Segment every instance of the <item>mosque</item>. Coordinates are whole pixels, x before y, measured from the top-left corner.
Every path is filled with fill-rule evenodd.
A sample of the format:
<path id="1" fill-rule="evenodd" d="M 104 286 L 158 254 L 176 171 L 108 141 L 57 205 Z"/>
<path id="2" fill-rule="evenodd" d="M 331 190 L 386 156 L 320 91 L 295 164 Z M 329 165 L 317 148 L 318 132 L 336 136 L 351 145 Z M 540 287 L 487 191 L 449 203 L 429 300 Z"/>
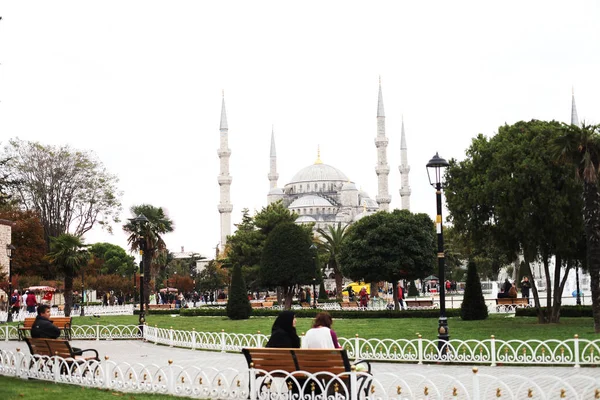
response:
<path id="1" fill-rule="evenodd" d="M 333 166 L 322 163 L 319 154 L 314 164 L 303 168 L 295 174 L 291 180 L 282 187 L 278 186 L 277 160 L 274 131 L 271 135 L 270 166 L 268 177 L 271 186 L 267 196 L 268 205 L 279 200 L 291 211 L 296 212 L 299 216 L 295 222 L 301 224 L 313 223 L 315 229 L 341 224 L 347 225 L 365 216 L 381 210 L 388 211 L 391 200 L 388 183 L 390 169 L 387 160 L 387 149 L 388 141 L 385 128 L 385 117 L 381 84 L 380 80 L 379 85 L 377 112 L 377 130 L 375 140 L 375 148 L 377 152 L 377 164 L 375 170 L 378 181 L 378 192 L 374 199 L 365 192 L 357 189 L 356 183 L 351 181 L 343 172 Z M 232 152 L 228 147 L 228 129 L 224 98 L 223 97 L 220 126 L 220 147 L 218 151 L 220 162 L 220 172 L 218 176 L 218 182 L 220 186 L 220 201 L 218 208 L 220 213 L 221 249 L 225 245 L 227 238 L 231 233 L 231 216 L 232 206 L 230 198 L 230 187 L 232 179 L 229 173 L 229 158 Z M 410 209 L 410 196 L 409 175 L 410 169 L 407 158 L 407 150 L 404 124 L 402 121 L 401 136 L 400 192 L 402 209 Z"/>

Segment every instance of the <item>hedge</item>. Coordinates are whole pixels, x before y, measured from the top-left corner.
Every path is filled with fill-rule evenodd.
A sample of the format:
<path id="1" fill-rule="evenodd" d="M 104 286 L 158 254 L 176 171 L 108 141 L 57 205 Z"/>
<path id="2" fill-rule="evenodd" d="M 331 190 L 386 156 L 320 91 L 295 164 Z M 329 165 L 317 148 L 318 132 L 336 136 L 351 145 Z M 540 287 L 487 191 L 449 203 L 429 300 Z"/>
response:
<path id="1" fill-rule="evenodd" d="M 413 310 L 395 311 L 391 310 L 371 311 L 367 310 L 363 311 L 329 310 L 328 313 L 334 318 L 356 319 L 363 318 L 439 318 L 439 310 L 435 309 L 429 309 L 427 310 Z M 226 309 L 207 309 L 197 308 L 195 309 L 184 309 L 180 310 L 180 316 L 226 316 Z M 281 310 L 263 309 L 252 309 L 252 316 L 259 317 L 264 317 L 277 316 Z M 313 318 L 323 310 L 307 309 L 293 310 L 298 318 Z M 460 317 L 460 309 L 450 309 L 445 311 L 448 317 Z"/>
<path id="2" fill-rule="evenodd" d="M 593 317 L 592 306 L 562 306 L 560 312 L 560 317 Z M 517 308 L 515 316 L 532 317 L 537 317 L 537 310 L 534 306 L 529 308 Z"/>

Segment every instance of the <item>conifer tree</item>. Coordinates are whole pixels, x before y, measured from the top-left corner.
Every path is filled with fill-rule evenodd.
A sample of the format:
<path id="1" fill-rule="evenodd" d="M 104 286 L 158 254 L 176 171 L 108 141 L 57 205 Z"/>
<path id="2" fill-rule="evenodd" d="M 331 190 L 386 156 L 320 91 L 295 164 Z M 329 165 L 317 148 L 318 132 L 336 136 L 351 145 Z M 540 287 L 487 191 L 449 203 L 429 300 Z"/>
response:
<path id="1" fill-rule="evenodd" d="M 483 295 L 480 280 L 477 271 L 476 265 L 473 261 L 469 261 L 468 266 L 467 277 L 463 301 L 461 307 L 461 316 L 463 320 L 482 320 L 488 318 L 488 310 Z"/>
<path id="2" fill-rule="evenodd" d="M 419 292 L 416 285 L 414 280 L 412 280 L 409 285 L 408 294 L 407 296 L 410 297 L 417 297 L 419 296 Z"/>
<path id="3" fill-rule="evenodd" d="M 231 280 L 231 284 L 229 296 L 226 309 L 227 315 L 229 318 L 234 320 L 247 319 L 251 316 L 252 310 L 248 297 L 246 287 L 240 266 L 236 264 L 233 268 Z"/>

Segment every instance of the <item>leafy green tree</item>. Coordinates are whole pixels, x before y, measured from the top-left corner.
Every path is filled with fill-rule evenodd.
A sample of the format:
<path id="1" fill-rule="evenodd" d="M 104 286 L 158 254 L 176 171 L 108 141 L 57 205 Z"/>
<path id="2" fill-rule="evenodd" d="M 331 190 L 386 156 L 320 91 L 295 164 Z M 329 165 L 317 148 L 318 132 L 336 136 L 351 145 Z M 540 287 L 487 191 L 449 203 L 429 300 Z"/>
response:
<path id="1" fill-rule="evenodd" d="M 489 259 L 494 256 L 486 253 L 486 245 L 504 257 L 498 258 L 512 262 L 522 255 L 532 277 L 531 263 L 538 259 L 543 263 L 546 277 L 547 297 L 546 309 L 540 306 L 537 286 L 532 278 L 532 290 L 540 322 L 559 322 L 560 300 L 564 283 L 556 272 L 554 286 L 550 280 L 550 257 L 555 256 L 557 266 L 564 266 L 567 274 L 579 257 L 578 242 L 583 232 L 582 203 L 580 191 L 572 173 L 563 165 L 558 164 L 552 149 L 552 143 L 562 131 L 561 123 L 533 120 L 500 127 L 497 134 L 489 139 L 480 134 L 468 149 L 466 159 L 460 162 L 451 159 L 447 174 L 445 191 L 450 220 L 454 226 L 474 246 L 469 257 L 478 263 L 476 256 L 486 255 Z"/>
<path id="2" fill-rule="evenodd" d="M 580 127 L 573 125 L 563 127 L 561 133 L 555 140 L 553 149 L 556 154 L 572 168 L 575 169 L 577 178 L 583 183 L 583 195 L 584 203 L 583 207 L 585 226 L 586 254 L 586 262 L 591 278 L 592 303 L 595 333 L 600 333 L 600 195 L 598 191 L 598 176 L 600 169 L 600 125 L 588 125 L 584 124 Z"/>
<path id="3" fill-rule="evenodd" d="M 281 287 L 285 300 L 285 308 L 290 310 L 292 301 L 293 289 L 297 284 L 309 284 L 316 275 L 314 256 L 315 252 L 312 246 L 312 234 L 302 227 L 290 222 L 280 222 L 268 235 L 264 245 L 260 271 L 261 280 L 265 285 Z"/>
<path id="4" fill-rule="evenodd" d="M 215 291 L 224 288 L 226 284 L 227 280 L 227 271 L 220 267 L 216 260 L 211 260 L 206 266 L 203 270 L 201 270 L 197 277 L 197 283 L 201 291 Z"/>
<path id="5" fill-rule="evenodd" d="M 64 275 L 64 288 L 65 306 L 64 310 L 65 316 L 70 316 L 71 309 L 73 304 L 73 280 L 79 269 L 86 265 L 89 259 L 90 255 L 81 237 L 69 234 L 62 234 L 55 238 L 51 238 L 51 249 L 47 256 L 48 261 L 57 267 Z"/>
<path id="6" fill-rule="evenodd" d="M 249 301 L 245 283 L 243 277 L 240 265 L 233 266 L 231 285 L 226 309 L 227 315 L 230 319 L 237 320 L 244 319 L 248 319 L 252 313 L 252 309 Z"/>
<path id="7" fill-rule="evenodd" d="M 463 300 L 461 307 L 461 318 L 464 320 L 482 320 L 488 318 L 488 310 L 484 299 L 480 280 L 477 271 L 476 265 L 472 260 L 468 264 L 467 277 Z"/>
<path id="8" fill-rule="evenodd" d="M 142 215 L 148 219 L 148 223 L 142 223 L 131 220 L 123 226 L 123 230 L 129 234 L 128 239 L 128 243 L 132 252 L 140 251 L 140 242 L 145 243 L 145 250 L 142 257 L 144 277 L 143 281 L 144 289 L 144 298 L 145 304 L 149 303 L 151 272 L 151 265 L 152 261 L 158 253 L 166 248 L 162 235 L 174 231 L 174 223 L 165 213 L 161 207 L 155 207 L 146 203 L 141 205 L 135 205 L 130 208 L 133 218 Z"/>
<path id="9" fill-rule="evenodd" d="M 110 243 L 102 242 L 100 243 L 95 243 L 88 248 L 94 259 L 95 267 L 98 268 L 98 272 L 102 274 L 116 274 L 122 276 L 132 276 L 138 268 L 135 262 L 135 257 L 128 255 L 122 247 Z"/>
<path id="10" fill-rule="evenodd" d="M 340 259 L 343 274 L 356 280 L 396 282 L 401 279 L 416 279 L 430 274 L 433 270 L 435 265 L 436 243 L 434 224 L 430 217 L 425 214 L 413 214 L 406 210 L 395 210 L 391 213 L 380 212 L 363 218 L 350 226 L 340 249 Z M 397 291 L 393 290 L 395 309 L 399 309 Z"/>
<path id="11" fill-rule="evenodd" d="M 25 210 L 34 210 L 38 212 L 43 225 L 47 249 L 50 244 L 50 237 L 57 237 L 62 234 L 70 232 L 76 236 L 81 236 L 98 224 L 110 231 L 112 222 L 119 222 L 118 216 L 121 210 L 120 198 L 121 194 L 117 188 L 117 178 L 106 171 L 102 163 L 93 152 L 75 150 L 67 146 L 53 146 L 13 139 L 5 147 L 4 154 L 7 159 L 4 172 L 20 183 L 18 186 L 8 186 L 8 192 Z"/>
<path id="12" fill-rule="evenodd" d="M 339 264 L 339 254 L 341 246 L 345 236 L 347 225 L 343 226 L 339 222 L 337 226 L 328 226 L 326 231 L 321 228 L 317 229 L 317 233 L 319 233 L 321 237 L 319 240 L 319 246 L 324 249 L 328 256 L 328 266 L 333 270 L 336 286 L 336 292 L 337 300 L 342 301 L 343 277 Z"/>

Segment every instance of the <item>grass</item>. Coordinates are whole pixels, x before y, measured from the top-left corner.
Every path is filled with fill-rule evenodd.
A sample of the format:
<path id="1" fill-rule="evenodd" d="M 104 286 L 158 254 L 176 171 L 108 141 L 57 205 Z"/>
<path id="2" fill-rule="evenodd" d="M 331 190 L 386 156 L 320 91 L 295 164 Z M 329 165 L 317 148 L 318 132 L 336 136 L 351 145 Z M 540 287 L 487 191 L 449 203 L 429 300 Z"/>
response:
<path id="1" fill-rule="evenodd" d="M 592 318 L 561 318 L 561 324 L 538 324 L 535 317 L 507 317 L 503 315 L 492 315 L 485 321 L 463 321 L 459 318 L 448 318 L 450 339 L 475 339 L 480 340 L 489 339 L 492 334 L 499 340 L 517 339 L 521 340 L 536 339 L 542 340 L 553 339 L 561 340 L 570 339 L 576 334 L 581 338 L 593 340 L 600 339 L 600 335 L 594 334 Z M 436 339 L 438 322 L 437 318 L 407 318 L 403 319 L 335 319 L 333 327 L 339 336 L 349 338 L 358 333 L 361 337 L 368 338 L 414 339 L 419 332 L 425 339 Z M 223 317 L 187 317 L 164 315 L 147 315 L 148 325 L 179 330 L 192 330 L 210 332 L 218 332 L 222 329 L 229 333 L 254 333 L 258 331 L 269 334 L 275 317 L 254 317 L 247 320 L 234 321 Z M 124 325 L 137 324 L 138 316 L 103 316 L 99 318 L 73 318 L 74 325 L 85 325 L 98 323 L 102 325 Z M 297 325 L 297 332 L 305 332 L 310 328 L 312 320 L 307 318 L 299 318 Z"/>
<path id="2" fill-rule="evenodd" d="M 65 399 L 90 400 L 105 400 L 119 398 L 126 400 L 147 400 L 173 399 L 176 397 L 165 395 L 141 394 L 114 392 L 116 391 L 98 389 L 62 384 L 57 384 L 49 382 L 33 380 L 25 380 L 18 378 L 8 377 L 0 375 L 0 399 L 7 400 L 25 399 L 30 400 Z"/>

